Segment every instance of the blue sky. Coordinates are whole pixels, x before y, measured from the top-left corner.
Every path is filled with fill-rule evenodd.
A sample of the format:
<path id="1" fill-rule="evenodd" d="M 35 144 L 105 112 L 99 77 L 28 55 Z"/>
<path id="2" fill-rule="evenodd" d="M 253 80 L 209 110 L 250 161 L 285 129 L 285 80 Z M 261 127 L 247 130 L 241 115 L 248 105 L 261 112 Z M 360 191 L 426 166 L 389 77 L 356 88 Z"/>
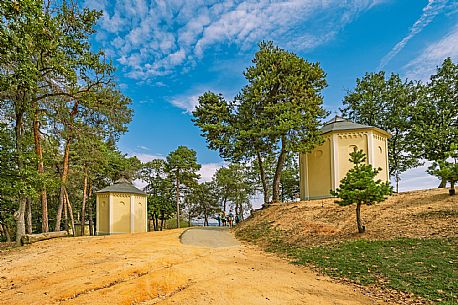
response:
<path id="1" fill-rule="evenodd" d="M 272 40 L 281 47 L 289 50 L 310 61 L 318 61 L 327 73 L 328 86 L 324 91 L 325 107 L 335 114 L 346 91 L 353 88 L 357 77 L 381 69 L 398 73 L 407 78 L 426 80 L 444 58 L 449 56 L 458 62 L 458 0 L 352 0 L 215 1 L 88 0 L 85 5 L 105 12 L 97 27 L 98 31 L 93 40 L 96 48 L 103 48 L 112 59 L 124 94 L 132 98 L 135 114 L 128 133 L 122 136 L 119 145 L 121 150 L 144 161 L 165 156 L 181 144 L 197 150 L 199 162 L 203 164 L 202 175 L 207 180 L 222 163 L 216 152 L 208 150 L 198 128 L 193 125 L 190 114 L 200 94 L 208 90 L 221 93 L 231 99 L 245 83 L 242 72 L 249 64 L 260 40 Z M 424 167 L 407 172 L 401 184 L 401 190 L 431 187 L 437 185 L 437 180 L 424 173 Z"/>

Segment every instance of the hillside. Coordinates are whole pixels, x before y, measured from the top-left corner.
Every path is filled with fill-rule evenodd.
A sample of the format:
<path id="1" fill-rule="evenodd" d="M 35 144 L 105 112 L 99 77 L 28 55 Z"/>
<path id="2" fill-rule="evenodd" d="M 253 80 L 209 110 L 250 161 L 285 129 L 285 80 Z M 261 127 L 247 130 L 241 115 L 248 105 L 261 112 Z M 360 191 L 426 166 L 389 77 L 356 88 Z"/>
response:
<path id="1" fill-rule="evenodd" d="M 240 224 L 236 229 L 236 235 L 243 239 L 253 234 L 261 234 L 255 238 L 257 243 L 261 245 L 265 241 L 261 233 L 267 227 L 277 231 L 288 238 L 283 242 L 303 246 L 313 246 L 337 242 L 352 239 L 391 239 L 400 237 L 417 238 L 452 237 L 458 237 L 458 196 L 449 196 L 446 190 L 434 189 L 395 194 L 384 202 L 371 206 L 362 206 L 362 218 L 367 231 L 365 234 L 357 234 L 354 206 L 341 207 L 336 204 L 333 198 L 328 199 L 278 204 L 256 211 L 252 217 Z"/>
<path id="2" fill-rule="evenodd" d="M 458 254 L 458 196 L 450 197 L 445 190 L 434 189 L 396 194 L 384 202 L 371 206 L 362 206 L 362 218 L 367 232 L 363 234 L 357 233 L 354 206 L 341 207 L 336 204 L 334 199 L 330 199 L 279 204 L 255 212 L 253 216 L 236 227 L 235 234 L 240 239 L 260 246 L 264 249 L 287 257 L 296 264 L 307 265 L 322 273 L 354 286 L 365 294 L 388 303 L 403 304 L 458 304 Z"/>

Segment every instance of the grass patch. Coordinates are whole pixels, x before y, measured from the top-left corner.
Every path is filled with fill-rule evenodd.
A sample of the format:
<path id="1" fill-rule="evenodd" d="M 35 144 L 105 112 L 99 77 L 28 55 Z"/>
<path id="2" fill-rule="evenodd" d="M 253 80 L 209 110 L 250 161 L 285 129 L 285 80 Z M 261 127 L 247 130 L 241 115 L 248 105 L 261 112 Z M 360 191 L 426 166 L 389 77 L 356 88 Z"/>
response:
<path id="1" fill-rule="evenodd" d="M 379 241 L 357 240 L 343 243 L 329 247 L 318 247 L 306 249 L 296 249 L 292 256 L 297 264 L 311 264 L 318 267 L 325 273 L 333 277 L 346 278 L 363 285 L 372 284 L 380 284 L 387 287 L 407 292 L 413 293 L 426 299 L 444 304 L 458 304 L 458 239 L 410 239 L 404 238 L 395 240 Z"/>
<path id="2" fill-rule="evenodd" d="M 335 278 L 344 278 L 363 285 L 375 284 L 382 287 L 390 288 L 420 296 L 425 299 L 443 304 L 458 304 L 458 238 L 438 239 L 418 239 L 404 238 L 392 240 L 381 240 L 371 241 L 362 239 L 343 242 L 329 246 L 322 246 L 310 248 L 302 248 L 287 243 L 287 236 L 282 235 L 282 231 L 270 227 L 268 222 L 260 222 L 237 232 L 237 237 L 243 240 L 254 242 L 262 246 L 268 251 L 286 254 L 297 264 L 312 265 L 318 268 L 324 273 Z"/>

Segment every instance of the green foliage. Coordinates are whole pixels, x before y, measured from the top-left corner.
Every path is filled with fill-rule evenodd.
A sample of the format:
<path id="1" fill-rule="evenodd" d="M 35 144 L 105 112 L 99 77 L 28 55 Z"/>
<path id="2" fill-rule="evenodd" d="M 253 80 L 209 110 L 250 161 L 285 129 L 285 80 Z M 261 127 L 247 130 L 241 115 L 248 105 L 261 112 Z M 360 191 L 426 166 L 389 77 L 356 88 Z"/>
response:
<path id="1" fill-rule="evenodd" d="M 458 181 L 458 144 L 452 144 L 451 151 L 446 154 L 447 160 L 439 160 L 438 162 L 434 162 L 428 169 L 428 173 L 437 177 L 441 179 L 441 181 L 445 181 L 450 182 L 450 195 L 455 195 L 455 185 Z"/>
<path id="2" fill-rule="evenodd" d="M 281 187 L 281 199 L 284 203 L 284 201 L 293 201 L 298 198 L 300 192 L 299 185 L 299 169 L 298 158 L 291 154 L 286 159 L 284 168 L 282 172 L 280 183 Z"/>
<path id="3" fill-rule="evenodd" d="M 144 190 L 148 195 L 148 212 L 149 218 L 153 220 L 154 230 L 162 230 L 164 222 L 171 218 L 176 211 L 173 200 L 174 196 L 174 190 L 173 183 L 166 173 L 166 164 L 164 160 L 156 159 L 143 164 L 138 177 L 148 184 L 144 187 Z M 161 220 L 161 224 L 159 226 L 159 220 Z"/>
<path id="4" fill-rule="evenodd" d="M 421 86 L 412 82 L 406 81 L 402 81 L 398 74 L 391 74 L 387 79 L 384 71 L 376 73 L 368 73 L 361 79 L 356 79 L 356 87 L 345 96 L 343 102 L 344 107 L 340 109 L 344 117 L 348 118 L 357 123 L 377 127 L 389 132 L 391 136 L 388 141 L 388 152 L 390 176 L 395 177 L 397 188 L 401 173 L 409 169 L 420 165 L 417 154 L 412 146 L 414 142 L 409 136 L 412 130 L 413 126 L 411 122 L 412 113 L 421 91 Z"/>
<path id="5" fill-rule="evenodd" d="M 234 119 L 232 111 L 233 111 L 232 104 L 228 103 L 221 94 L 219 95 L 209 91 L 198 97 L 198 105 L 193 112 L 194 118 L 191 120 L 201 129 L 202 133 L 201 135 L 207 140 L 208 148 L 219 151 L 221 157 L 228 159 L 233 159 L 238 157 L 233 145 L 235 140 L 236 131 L 232 125 Z"/>
<path id="6" fill-rule="evenodd" d="M 204 225 L 208 226 L 209 224 L 208 220 L 216 213 L 220 211 L 220 208 L 217 195 L 215 189 L 215 185 L 210 182 L 204 182 L 193 187 L 190 192 L 185 198 L 185 202 L 188 207 L 188 214 L 194 218 L 202 218 L 204 222 Z"/>
<path id="7" fill-rule="evenodd" d="M 261 42 L 253 60 L 253 64 L 244 73 L 245 77 L 249 83 L 242 91 L 236 100 L 239 104 L 239 112 L 249 125 L 245 132 L 254 136 L 264 138 L 272 144 L 271 150 L 274 151 L 284 136 L 287 151 L 308 152 L 317 144 L 321 143 L 321 134 L 319 130 L 320 120 L 328 114 L 322 107 L 323 99 L 320 93 L 326 86 L 325 74 L 318 63 L 311 63 L 292 53 L 274 46 L 272 42 Z"/>
<path id="8" fill-rule="evenodd" d="M 15 194 L 9 194 L 9 206 L 17 207 L 17 240 L 24 232 L 24 219 L 26 196 L 30 201 L 43 200 L 36 195 L 48 190 L 49 198 L 59 198 L 60 184 L 68 188 L 71 200 L 77 208 L 82 196 L 80 177 L 89 174 L 89 188 L 106 185 L 119 175 L 133 175 L 139 164 L 138 160 L 121 155 L 114 145 L 120 133 L 125 132 L 133 114 L 128 107 L 130 100 L 120 92 L 113 78 L 114 67 L 101 51 L 94 51 L 90 43 L 90 39 L 101 12 L 84 8 L 71 1 L 24 0 L 20 1 L 4 1 L 0 3 L 0 90 L 1 120 L 16 132 L 10 134 L 15 164 L 9 167 L 15 177 L 8 183 Z M 65 157 L 60 148 L 70 147 L 70 163 L 65 166 Z M 51 219 L 57 202 L 48 200 Z M 66 171 L 73 180 L 71 184 L 66 183 Z M 7 174 L 7 168 L 2 168 L 0 176 Z M 109 162 L 114 164 L 113 170 L 109 171 Z M 42 154 L 37 153 L 42 146 Z"/>
<path id="9" fill-rule="evenodd" d="M 174 184 L 175 188 L 176 215 L 177 227 L 180 225 L 180 214 L 181 210 L 180 205 L 180 201 L 183 192 L 188 192 L 197 185 L 197 179 L 200 178 L 198 171 L 201 167 L 201 165 L 197 163 L 197 157 L 195 151 L 185 146 L 179 146 L 176 150 L 171 152 L 166 159 L 166 170 L 171 180 Z"/>
<path id="10" fill-rule="evenodd" d="M 454 150 L 453 146 L 458 143 L 458 80 L 458 65 L 453 63 L 451 59 L 447 58 L 437 70 L 436 74 L 432 75 L 428 84 L 424 85 L 423 92 L 415 110 L 412 120 L 414 127 L 411 137 L 412 142 L 416 144 L 416 150 L 419 156 L 425 159 L 436 162 L 433 167 L 441 166 L 445 171 L 452 165 L 447 165 L 446 159 Z M 440 186 L 444 187 L 448 174 L 430 170 L 434 175 L 445 175 L 443 180 Z"/>
<path id="11" fill-rule="evenodd" d="M 223 167 L 217 170 L 213 178 L 214 184 L 215 182 L 216 195 L 220 200 L 219 206 L 223 212 L 227 212 L 228 208 L 233 208 L 236 214 L 242 219 L 245 212 L 251 210 L 250 197 L 254 195 L 256 186 L 250 177 L 250 169 L 244 165 L 239 163 L 232 163 L 227 167 Z"/>
<path id="12" fill-rule="evenodd" d="M 202 167 L 197 162 L 197 157 L 195 151 L 185 146 L 179 146 L 176 150 L 171 152 L 166 158 L 167 162 L 166 170 L 169 172 L 174 179 L 179 181 L 180 184 L 184 184 L 186 186 L 190 186 L 196 183 L 196 180 L 200 177 L 197 171 Z"/>
<path id="13" fill-rule="evenodd" d="M 373 169 L 371 164 L 366 164 L 366 157 L 363 150 L 351 152 L 349 161 L 353 163 L 354 167 L 348 171 L 345 177 L 341 180 L 340 185 L 335 191 L 331 191 L 331 194 L 341 199 L 338 203 L 339 205 L 344 206 L 354 204 L 365 204 L 369 205 L 386 200 L 386 196 L 391 195 L 391 188 L 388 182 L 383 182 L 380 180 L 374 180 L 381 169 Z"/>

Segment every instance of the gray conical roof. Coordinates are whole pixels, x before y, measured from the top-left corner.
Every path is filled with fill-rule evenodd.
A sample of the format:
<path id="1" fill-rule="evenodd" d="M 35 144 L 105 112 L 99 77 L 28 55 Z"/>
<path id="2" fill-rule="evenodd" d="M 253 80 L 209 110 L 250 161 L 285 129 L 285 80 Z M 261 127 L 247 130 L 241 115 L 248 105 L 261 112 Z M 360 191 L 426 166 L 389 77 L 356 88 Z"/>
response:
<path id="1" fill-rule="evenodd" d="M 374 129 L 380 132 L 389 136 L 389 133 L 381 129 L 372 126 L 364 125 L 352 122 L 343 118 L 339 116 L 335 116 L 334 118 L 329 121 L 325 123 L 321 130 L 323 134 L 328 133 L 334 131 L 355 130 L 360 129 Z"/>
<path id="2" fill-rule="evenodd" d="M 146 193 L 142 191 L 134 186 L 133 186 L 131 182 L 124 178 L 120 178 L 122 179 L 117 180 L 113 185 L 106 187 L 96 192 L 97 193 L 115 192 L 120 193 L 128 193 L 146 195 Z"/>

